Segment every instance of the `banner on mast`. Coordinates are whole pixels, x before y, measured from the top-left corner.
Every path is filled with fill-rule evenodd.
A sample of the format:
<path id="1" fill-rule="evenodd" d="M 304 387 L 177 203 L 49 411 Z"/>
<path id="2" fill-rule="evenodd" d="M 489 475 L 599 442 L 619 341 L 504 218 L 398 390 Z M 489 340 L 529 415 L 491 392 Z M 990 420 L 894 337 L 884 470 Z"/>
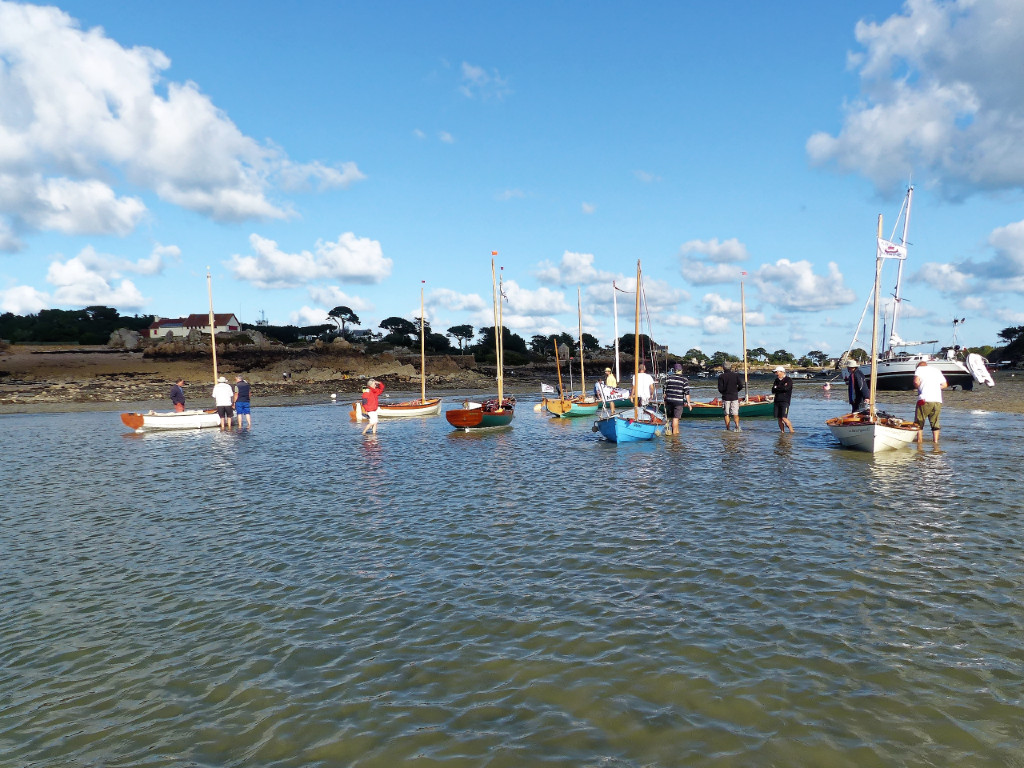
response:
<path id="1" fill-rule="evenodd" d="M 895 259 L 904 260 L 907 256 L 907 247 L 898 245 L 882 238 L 877 238 L 877 258 L 882 259 Z"/>

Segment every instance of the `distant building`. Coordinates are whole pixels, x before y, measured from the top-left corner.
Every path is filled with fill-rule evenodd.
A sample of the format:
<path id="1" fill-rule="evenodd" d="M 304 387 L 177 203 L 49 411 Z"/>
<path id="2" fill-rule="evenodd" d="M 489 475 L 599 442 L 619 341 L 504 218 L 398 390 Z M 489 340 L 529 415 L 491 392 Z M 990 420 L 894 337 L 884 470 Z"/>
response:
<path id="1" fill-rule="evenodd" d="M 184 318 L 157 318 L 146 330 L 147 337 L 152 339 L 166 338 L 169 333 L 173 338 L 185 338 L 193 329 L 208 333 L 210 325 L 209 320 L 209 313 L 206 314 L 191 314 Z M 214 323 L 215 333 L 232 333 L 240 331 L 240 323 L 233 313 L 226 314 L 214 314 Z"/>

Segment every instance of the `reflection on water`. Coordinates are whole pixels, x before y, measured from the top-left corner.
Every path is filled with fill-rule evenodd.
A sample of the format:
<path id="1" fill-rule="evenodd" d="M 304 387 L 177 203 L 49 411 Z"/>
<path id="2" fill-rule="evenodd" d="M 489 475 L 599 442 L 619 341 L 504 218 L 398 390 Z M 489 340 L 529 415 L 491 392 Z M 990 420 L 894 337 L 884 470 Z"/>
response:
<path id="1" fill-rule="evenodd" d="M 1005 765 L 1018 759 L 1024 634 L 1024 548 L 1014 476 L 1024 425 L 1022 417 L 944 411 L 943 446 L 867 455 L 838 448 L 822 422 L 843 405 L 818 395 L 794 400 L 795 435 L 781 434 L 774 419 L 744 421 L 742 434 L 727 433 L 719 422 L 682 424 L 682 435 L 617 446 L 598 439 L 590 419 L 552 420 L 523 403 L 512 428 L 456 433 L 442 417 L 381 422 L 377 436 L 362 436 L 344 409 L 321 406 L 259 409 L 254 430 L 133 435 L 109 413 L 0 417 L 5 494 L 0 502 L 0 591 L 0 765 L 333 765 L 392 766 L 416 761 L 465 765 Z"/>

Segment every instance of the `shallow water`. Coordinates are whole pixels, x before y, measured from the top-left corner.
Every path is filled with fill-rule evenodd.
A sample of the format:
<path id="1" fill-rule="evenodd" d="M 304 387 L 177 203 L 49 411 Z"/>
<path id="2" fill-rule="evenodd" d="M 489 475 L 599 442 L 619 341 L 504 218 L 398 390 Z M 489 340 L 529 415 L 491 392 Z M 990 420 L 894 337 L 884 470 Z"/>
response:
<path id="1" fill-rule="evenodd" d="M 442 418 L 382 422 L 378 436 L 362 438 L 343 404 L 254 409 L 253 431 L 133 435 L 110 412 L 0 416 L 4 490 L 0 503 L 0 766 L 393 766 L 409 762 L 455 766 L 1007 765 L 1024 761 L 1024 528 L 1016 483 L 1024 417 L 947 408 L 941 451 L 911 449 L 873 457 L 838 449 L 822 422 L 842 409 L 840 399 L 799 391 L 792 412 L 797 434 L 782 436 L 772 420 L 746 420 L 742 434 L 726 433 L 717 421 L 684 424 L 682 436 L 620 447 L 600 441 L 587 420 L 548 420 L 523 399 L 513 427 L 488 434 L 455 433 Z"/>

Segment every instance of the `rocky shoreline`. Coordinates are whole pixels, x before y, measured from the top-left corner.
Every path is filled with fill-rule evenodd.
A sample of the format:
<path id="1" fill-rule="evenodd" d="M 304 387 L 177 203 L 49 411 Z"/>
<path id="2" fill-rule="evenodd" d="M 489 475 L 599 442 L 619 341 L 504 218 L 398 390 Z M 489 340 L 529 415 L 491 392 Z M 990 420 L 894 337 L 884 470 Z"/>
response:
<path id="1" fill-rule="evenodd" d="M 187 401 L 208 404 L 212 385 L 212 370 L 209 352 L 182 351 L 158 355 L 102 347 L 16 346 L 0 350 L 0 414 L 91 410 L 162 409 L 168 407 L 168 390 L 175 378 L 184 377 Z M 264 407 L 326 401 L 334 393 L 340 401 L 353 399 L 370 376 L 384 381 L 391 393 L 417 395 L 420 383 L 418 356 L 389 354 L 367 355 L 356 349 L 325 346 L 300 349 L 224 348 L 218 343 L 218 374 L 232 378 L 240 372 L 253 384 L 254 396 Z M 427 358 L 427 387 L 431 393 L 445 395 L 487 392 L 494 390 L 494 366 L 478 365 L 471 356 L 447 355 Z M 999 372 L 996 387 L 946 393 L 947 406 L 1024 414 L 1024 376 Z M 554 363 L 507 367 L 504 387 L 511 394 L 538 394 L 541 382 L 555 383 Z M 798 381 L 798 391 L 820 392 L 820 381 Z M 911 393 L 885 393 L 886 400 L 900 403 L 914 399 Z M 713 389 L 715 380 L 693 379 L 698 390 Z M 842 397 L 841 382 L 833 391 L 833 398 Z M 604 367 L 604 361 L 593 361 L 595 371 Z"/>

